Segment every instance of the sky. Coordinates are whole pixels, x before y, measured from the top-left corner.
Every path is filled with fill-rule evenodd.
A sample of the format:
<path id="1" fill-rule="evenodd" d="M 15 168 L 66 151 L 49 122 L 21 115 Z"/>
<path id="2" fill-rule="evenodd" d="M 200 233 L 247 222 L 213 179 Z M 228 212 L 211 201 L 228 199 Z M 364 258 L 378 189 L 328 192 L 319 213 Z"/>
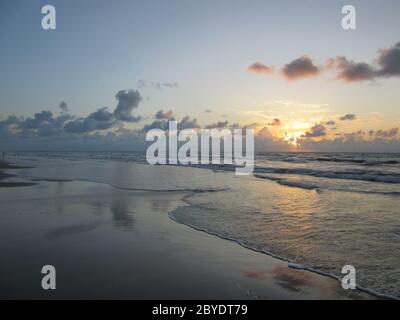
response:
<path id="1" fill-rule="evenodd" d="M 256 130 L 259 148 L 274 151 L 358 151 L 399 152 L 400 85 L 400 2 L 396 0 L 330 1 L 203 0 L 199 1 L 172 0 L 168 1 L 97 0 L 69 1 L 6 0 L 0 2 L 0 149 L 30 149 L 44 148 L 86 149 L 109 148 L 133 150 L 141 146 L 145 130 L 155 127 L 164 127 L 167 120 L 175 119 L 181 122 L 181 128 L 224 127 L 252 127 Z M 41 7 L 51 3 L 56 9 L 56 30 L 43 30 Z M 344 30 L 341 25 L 343 5 L 352 4 L 356 10 L 356 30 Z"/>

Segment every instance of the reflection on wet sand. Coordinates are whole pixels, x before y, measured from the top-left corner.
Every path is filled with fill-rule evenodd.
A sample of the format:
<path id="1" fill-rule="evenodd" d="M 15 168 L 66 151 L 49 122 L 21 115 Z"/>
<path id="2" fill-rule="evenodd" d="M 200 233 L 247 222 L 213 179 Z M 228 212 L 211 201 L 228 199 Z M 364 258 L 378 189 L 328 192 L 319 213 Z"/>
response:
<path id="1" fill-rule="evenodd" d="M 87 224 L 76 224 L 57 228 L 50 231 L 45 234 L 45 237 L 50 239 L 54 239 L 62 237 L 67 237 L 73 235 L 82 233 L 87 232 L 93 230 L 102 224 L 101 223 L 100 221 L 95 221 L 95 222 Z"/>
<path id="2" fill-rule="evenodd" d="M 111 203 L 110 210 L 112 214 L 114 222 L 114 226 L 119 227 L 123 227 L 126 229 L 132 229 L 134 225 L 134 222 L 133 213 L 129 208 L 128 203 L 126 198 L 114 198 Z"/>
<path id="3" fill-rule="evenodd" d="M 298 270 L 291 269 L 284 267 L 278 266 L 274 268 L 272 273 L 275 279 L 279 285 L 286 289 L 297 292 L 299 292 L 303 289 L 301 287 L 313 285 L 313 280 L 312 276 L 308 273 Z"/>

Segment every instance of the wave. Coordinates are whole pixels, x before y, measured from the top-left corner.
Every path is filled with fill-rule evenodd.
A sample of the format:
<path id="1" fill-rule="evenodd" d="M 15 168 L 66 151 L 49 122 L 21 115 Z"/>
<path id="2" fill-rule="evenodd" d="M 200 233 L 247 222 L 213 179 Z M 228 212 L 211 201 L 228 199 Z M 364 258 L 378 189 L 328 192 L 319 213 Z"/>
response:
<path id="1" fill-rule="evenodd" d="M 263 167 L 256 167 L 254 171 L 256 173 L 264 173 L 283 174 L 302 175 L 326 178 L 343 179 L 365 181 L 375 182 L 390 183 L 400 183 L 400 174 L 398 173 L 384 172 L 380 171 L 362 170 L 353 169 L 337 171 L 327 171 L 314 169 L 302 168 L 285 168 Z"/>
<path id="2" fill-rule="evenodd" d="M 299 270 L 303 270 L 315 273 L 335 279 L 340 282 L 341 282 L 341 278 L 339 276 L 313 268 L 308 266 L 290 262 L 288 264 L 289 269 L 290 268 Z M 368 288 L 362 286 L 356 285 L 356 288 L 360 291 L 370 294 L 377 297 L 394 300 L 400 300 L 400 297 L 392 296 L 394 295 L 383 294 L 375 290 Z"/>
<path id="3" fill-rule="evenodd" d="M 317 157 L 319 158 L 309 159 L 309 161 L 325 162 L 346 163 L 353 163 L 367 165 L 373 166 L 374 165 L 392 165 L 399 164 L 400 162 L 400 161 L 394 160 L 378 160 L 358 159 L 338 158 L 333 158 Z"/>
<path id="4" fill-rule="evenodd" d="M 330 273 L 308 266 L 296 263 L 284 257 L 277 255 L 270 251 L 264 250 L 259 249 L 245 243 L 239 239 L 223 235 L 216 232 L 211 231 L 206 228 L 202 228 L 186 221 L 182 221 L 178 219 L 174 216 L 174 213 L 181 209 L 185 208 L 187 207 L 181 206 L 172 211 L 168 213 L 170 219 L 176 222 L 187 226 L 195 230 L 203 232 L 222 239 L 234 242 L 243 247 L 252 251 L 260 253 L 265 254 L 279 260 L 287 262 L 289 268 L 304 270 L 334 279 L 340 282 L 341 281 L 340 277 L 334 274 Z M 362 287 L 357 285 L 356 288 L 360 291 L 365 292 L 374 296 L 389 299 L 396 300 L 400 300 L 400 297 L 384 294 L 369 288 Z"/>
<path id="5" fill-rule="evenodd" d="M 274 181 L 281 185 L 309 190 L 321 191 L 322 189 L 336 191 L 353 192 L 357 193 L 370 194 L 375 194 L 393 196 L 400 196 L 400 192 L 394 191 L 385 191 L 371 190 L 359 189 L 352 187 L 341 187 L 323 186 L 316 184 L 307 182 L 291 181 L 287 179 L 265 175 L 255 174 L 254 177 L 258 179 L 269 180 Z"/>
<path id="6" fill-rule="evenodd" d="M 365 163 L 366 160 L 358 159 L 352 159 L 334 158 L 327 158 L 319 157 L 321 158 L 310 159 L 310 161 L 333 162 L 341 162 L 358 163 Z"/>

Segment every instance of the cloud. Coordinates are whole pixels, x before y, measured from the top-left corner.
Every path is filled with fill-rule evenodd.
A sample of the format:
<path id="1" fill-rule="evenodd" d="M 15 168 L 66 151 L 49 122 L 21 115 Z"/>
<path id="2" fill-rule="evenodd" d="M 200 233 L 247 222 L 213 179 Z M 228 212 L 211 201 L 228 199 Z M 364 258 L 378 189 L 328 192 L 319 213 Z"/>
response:
<path id="1" fill-rule="evenodd" d="M 212 113 L 212 110 L 208 109 L 203 112 L 205 113 Z"/>
<path id="2" fill-rule="evenodd" d="M 397 137 L 399 130 L 399 128 L 397 127 L 395 128 L 394 128 L 387 130 L 386 131 L 381 129 L 375 132 L 375 137 L 380 138 L 389 138 L 389 139 Z"/>
<path id="3" fill-rule="evenodd" d="M 297 141 L 300 149 L 309 151 L 330 152 L 400 152 L 400 140 L 394 139 L 383 139 L 375 138 L 371 140 L 361 137 L 357 137 L 353 135 L 348 135 L 346 136 L 341 136 L 334 139 L 323 139 L 318 141 L 310 139 L 302 139 Z"/>
<path id="4" fill-rule="evenodd" d="M 272 122 L 268 123 L 268 126 L 280 126 L 281 124 L 281 120 L 277 118 L 274 118 Z"/>
<path id="5" fill-rule="evenodd" d="M 114 114 L 110 112 L 109 112 L 107 107 L 104 107 L 97 110 L 97 111 L 91 114 L 88 118 L 92 118 L 94 120 L 101 122 L 109 122 L 113 120 L 114 116 Z"/>
<path id="6" fill-rule="evenodd" d="M 69 110 L 68 106 L 66 102 L 62 101 L 59 105 L 59 109 L 60 109 L 62 113 L 68 113 L 69 111 Z"/>
<path id="7" fill-rule="evenodd" d="M 175 88 L 179 87 L 178 83 L 176 82 L 165 82 L 161 83 L 156 83 L 156 86 L 162 88 L 162 87 L 171 88 Z"/>
<path id="8" fill-rule="evenodd" d="M 274 71 L 274 67 L 272 66 L 268 66 L 259 62 L 255 62 L 257 63 L 254 63 L 248 67 L 248 71 L 251 72 L 258 74 L 272 74 Z"/>
<path id="9" fill-rule="evenodd" d="M 160 82 L 146 81 L 141 79 L 137 81 L 137 87 L 141 89 L 142 88 L 144 88 L 149 87 L 154 89 L 171 88 L 178 88 L 179 86 L 179 85 L 176 81 L 170 82 Z"/>
<path id="10" fill-rule="evenodd" d="M 24 118 L 22 117 L 10 116 L 5 120 L 0 122 L 0 136 L 3 137 L 16 136 L 24 138 L 27 138 L 31 136 L 35 136 L 48 137 L 63 134 L 63 127 L 66 122 L 72 120 L 74 117 L 68 114 L 63 114 L 57 117 L 54 117 L 52 111 L 42 111 L 37 113 L 32 117 Z"/>
<path id="11" fill-rule="evenodd" d="M 31 118 L 26 119 L 14 116 L 10 116 L 4 120 L 0 120 L 0 138 L 8 137 L 0 140 L 0 148 L 7 150 L 91 150 L 122 150 L 126 149 L 145 150 L 148 145 L 145 140 L 145 133 L 152 128 L 157 128 L 168 131 L 168 119 L 158 119 L 140 129 L 126 129 L 117 125 L 121 123 L 113 117 L 113 113 L 106 108 L 100 108 L 85 118 L 77 118 L 68 114 L 57 116 L 49 115 L 49 111 L 43 111 L 36 114 Z M 221 127 L 226 126 L 230 128 L 252 128 L 256 129 L 255 142 L 255 150 L 260 151 L 324 151 L 333 152 L 352 151 L 367 152 L 371 151 L 378 152 L 400 152 L 399 128 L 383 129 L 366 131 L 362 130 L 350 133 L 337 133 L 334 139 L 328 138 L 324 124 L 317 123 L 304 135 L 298 139 L 274 136 L 267 127 L 257 130 L 263 124 L 255 123 L 244 125 L 230 125 L 222 120 L 208 127 Z M 178 129 L 191 128 L 196 129 L 200 127 L 195 119 L 186 116 L 178 124 Z M 22 127 L 29 122 L 29 127 L 33 127 L 32 121 L 36 121 L 34 126 L 38 129 L 28 129 Z M 111 126 L 112 130 L 103 129 Z M 298 146 L 293 144 L 294 140 Z"/>
<path id="12" fill-rule="evenodd" d="M 330 120 L 325 123 L 325 124 L 329 126 L 333 126 L 337 124 L 336 123 L 334 120 Z"/>
<path id="13" fill-rule="evenodd" d="M 22 128 L 27 129 L 37 129 L 42 125 L 46 123 L 50 123 L 54 121 L 53 115 L 51 111 L 42 111 L 40 112 L 35 114 L 33 118 L 27 118 L 21 125 Z"/>
<path id="14" fill-rule="evenodd" d="M 340 121 L 352 121 L 356 119 L 356 115 L 354 114 L 347 114 L 339 118 Z"/>
<path id="15" fill-rule="evenodd" d="M 128 122 L 138 122 L 142 118 L 133 116 L 132 113 L 133 109 L 138 108 L 139 104 L 142 100 L 142 98 L 139 91 L 131 89 L 127 91 L 125 90 L 120 90 L 115 96 L 118 101 L 118 103 L 114 113 L 116 119 L 121 121 Z"/>
<path id="16" fill-rule="evenodd" d="M 64 124 L 73 119 L 75 117 L 69 114 L 63 114 L 55 118 L 50 122 L 42 124 L 37 130 L 36 132 L 38 136 L 45 137 L 51 137 L 59 135 L 62 135 L 64 132 Z"/>
<path id="17" fill-rule="evenodd" d="M 5 120 L 0 121 L 0 137 L 6 138 L 13 135 L 14 134 L 13 129 L 12 127 L 21 123 L 23 120 L 14 115 L 11 115 Z"/>
<path id="18" fill-rule="evenodd" d="M 153 129 L 168 130 L 168 121 L 166 120 L 156 120 L 149 124 L 145 125 L 141 130 L 141 132 L 145 132 L 149 131 Z"/>
<path id="19" fill-rule="evenodd" d="M 387 49 L 382 49 L 378 52 L 379 54 L 377 60 L 378 65 L 379 63 L 380 69 L 377 73 L 378 76 L 385 77 L 400 76 L 400 41 L 392 47 Z"/>
<path id="20" fill-rule="evenodd" d="M 137 108 L 141 99 L 140 92 L 133 90 L 120 90 L 116 96 L 118 103 L 116 109 L 112 112 L 106 107 L 100 108 L 90 114 L 86 117 L 77 117 L 68 113 L 68 107 L 65 102 L 61 102 L 59 106 L 61 114 L 55 117 L 51 111 L 45 110 L 37 113 L 32 117 L 23 118 L 23 117 L 10 116 L 6 120 L 0 121 L 0 137 L 18 137 L 27 139 L 34 137 L 63 137 L 67 135 L 88 134 L 95 134 L 99 131 L 104 131 L 116 127 L 124 122 L 136 122 L 141 118 L 132 116 L 133 109 Z M 171 116 L 171 111 L 164 113 L 164 116 Z"/>
<path id="21" fill-rule="evenodd" d="M 160 119 L 174 120 L 175 118 L 172 110 L 166 111 L 165 113 L 162 109 L 158 111 L 157 111 L 155 115 L 154 116 L 155 119 L 162 120 Z"/>
<path id="22" fill-rule="evenodd" d="M 178 130 L 189 129 L 193 129 L 198 128 L 200 127 L 195 118 L 191 119 L 190 118 L 189 116 L 185 116 L 178 124 Z"/>
<path id="23" fill-rule="evenodd" d="M 86 133 L 98 130 L 104 130 L 109 129 L 115 125 L 114 114 L 108 111 L 106 107 L 98 109 L 96 112 L 91 113 L 88 117 L 84 118 L 77 119 L 73 121 L 67 123 L 64 128 L 65 132 L 74 133 Z"/>
<path id="24" fill-rule="evenodd" d="M 368 80 L 372 80 L 376 76 L 376 72 L 373 67 L 366 63 L 357 63 L 353 61 L 349 61 L 346 57 L 341 56 L 341 57 L 332 58 L 328 60 L 326 64 L 328 69 L 335 68 L 339 70 L 338 74 L 336 75 L 336 79 L 348 82 L 354 82 Z"/>
<path id="25" fill-rule="evenodd" d="M 138 130 L 143 133 L 153 129 L 168 130 L 169 128 L 169 121 L 175 120 L 175 118 L 171 119 L 158 119 L 149 124 L 145 125 L 142 129 Z M 198 124 L 196 119 L 192 119 L 188 116 L 185 116 L 182 120 L 177 123 L 177 128 L 178 130 L 189 129 L 195 129 L 200 128 L 199 124 Z"/>
<path id="26" fill-rule="evenodd" d="M 363 62 L 356 62 L 349 60 L 343 56 L 332 58 L 327 61 L 326 66 L 329 69 L 334 68 L 338 70 L 338 74 L 336 75 L 336 79 L 348 82 L 371 81 L 377 78 L 383 78 L 396 77 L 400 76 L 400 42 L 389 48 L 378 50 L 378 56 L 375 60 L 376 65 L 370 64 Z"/>
<path id="27" fill-rule="evenodd" d="M 298 58 L 287 64 L 282 68 L 281 72 L 284 77 L 288 80 L 296 80 L 316 76 L 320 73 L 320 68 L 313 64 L 313 61 L 309 57 L 304 55 Z"/>
<path id="28" fill-rule="evenodd" d="M 309 130 L 311 131 L 307 131 L 305 135 L 301 136 L 307 138 L 311 138 L 322 137 L 327 135 L 326 131 L 326 127 L 322 124 L 316 124 Z"/>
<path id="29" fill-rule="evenodd" d="M 290 81 L 317 76 L 321 74 L 323 70 L 334 70 L 337 72 L 334 79 L 346 82 L 353 82 L 372 81 L 379 78 L 400 77 L 400 41 L 390 48 L 380 49 L 374 63 L 358 62 L 351 60 L 344 56 L 337 56 L 326 61 L 325 66 L 318 66 L 313 63 L 312 59 L 304 55 L 283 66 L 281 70 L 281 75 L 286 79 Z M 274 67 L 269 66 L 256 62 L 248 67 L 248 71 L 260 74 L 268 74 L 273 73 Z"/>
<path id="30" fill-rule="evenodd" d="M 18 123 L 15 128 L 21 130 L 20 135 L 23 137 L 28 137 L 32 135 L 36 135 L 44 137 L 48 137 L 58 135 L 62 133 L 64 124 L 68 121 L 73 119 L 73 116 L 67 114 L 63 114 L 57 117 L 54 117 L 52 111 L 42 111 L 35 114 L 33 118 L 26 118 L 25 120 Z"/>
<path id="31" fill-rule="evenodd" d="M 219 128 L 217 129 L 225 128 L 227 127 L 229 122 L 227 121 L 219 121 L 216 123 L 212 123 L 214 124 L 208 125 L 207 124 L 206 129 L 208 129 Z"/>
<path id="32" fill-rule="evenodd" d="M 79 118 L 69 122 L 64 127 L 65 132 L 79 134 L 102 130 L 107 130 L 115 126 L 118 121 L 133 123 L 141 121 L 141 117 L 132 115 L 133 110 L 137 108 L 142 100 L 140 93 L 136 90 L 131 89 L 129 90 L 119 90 L 115 96 L 118 102 L 117 106 L 114 112 L 109 111 L 107 107 L 100 108 L 85 118 Z"/>

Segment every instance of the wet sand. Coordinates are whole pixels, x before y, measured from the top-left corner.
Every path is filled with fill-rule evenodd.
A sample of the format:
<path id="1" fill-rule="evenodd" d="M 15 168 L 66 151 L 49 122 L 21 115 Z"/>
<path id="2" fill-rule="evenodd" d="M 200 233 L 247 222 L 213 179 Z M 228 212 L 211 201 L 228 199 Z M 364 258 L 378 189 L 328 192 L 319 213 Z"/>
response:
<path id="1" fill-rule="evenodd" d="M 233 242 L 216 237 L 175 222 L 169 218 L 168 213 L 178 206 L 186 204 L 180 199 L 188 193 L 182 192 L 142 192 L 117 189 L 107 184 L 77 181 L 54 181 L 38 181 L 36 185 L 17 188 L 3 188 L 0 194 L 0 249 L 3 261 L 0 267 L 0 298 L 57 299 L 71 298 L 82 299 L 370 299 L 374 297 L 361 292 L 343 290 L 336 280 L 305 271 L 288 268 L 287 263 L 263 254 L 249 250 Z M 57 274 L 57 289 L 53 291 L 41 290 L 41 267 L 48 264 L 55 265 Z"/>
<path id="2" fill-rule="evenodd" d="M 25 167 L 20 167 L 12 164 L 8 162 L 1 160 L 0 161 L 0 188 L 3 188 L 20 187 L 32 186 L 36 183 L 28 182 L 13 182 L 15 181 L 8 182 L 4 182 L 3 180 L 16 177 L 16 175 L 14 174 L 6 173 L 2 171 L 5 169 L 22 169 Z"/>

